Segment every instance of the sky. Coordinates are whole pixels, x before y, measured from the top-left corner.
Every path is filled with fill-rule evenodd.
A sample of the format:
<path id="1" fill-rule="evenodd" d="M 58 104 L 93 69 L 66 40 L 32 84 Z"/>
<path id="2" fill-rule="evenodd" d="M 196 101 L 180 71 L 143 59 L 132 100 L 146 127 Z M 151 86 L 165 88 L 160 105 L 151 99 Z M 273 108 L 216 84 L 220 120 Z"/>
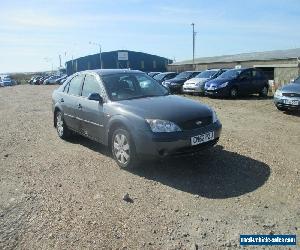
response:
<path id="1" fill-rule="evenodd" d="M 98 53 L 98 47 L 88 42 L 100 43 L 103 51 L 108 51 L 124 49 L 149 53 L 169 58 L 178 61 L 192 59 L 192 28 L 191 23 L 195 23 L 196 39 L 195 57 L 213 56 L 249 52 L 281 49 L 300 48 L 300 34 L 299 30 L 300 18 L 300 0 L 256 0 L 246 1 L 236 0 L 216 1 L 192 0 L 112 0 L 108 1 L 99 0 L 0 0 L 0 72 L 29 72 L 56 69 L 59 65 L 59 54 L 64 62 L 73 58 Z"/>

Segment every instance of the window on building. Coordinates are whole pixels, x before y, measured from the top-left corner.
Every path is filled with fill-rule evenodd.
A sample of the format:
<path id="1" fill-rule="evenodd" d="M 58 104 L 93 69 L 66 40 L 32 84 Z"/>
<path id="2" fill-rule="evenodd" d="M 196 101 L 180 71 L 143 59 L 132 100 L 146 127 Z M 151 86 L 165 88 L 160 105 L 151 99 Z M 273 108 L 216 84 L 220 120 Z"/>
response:
<path id="1" fill-rule="evenodd" d="M 153 64 L 153 68 L 156 69 L 156 61 L 154 59 Z"/>
<path id="2" fill-rule="evenodd" d="M 144 61 L 141 61 L 141 68 L 144 69 L 145 68 Z"/>

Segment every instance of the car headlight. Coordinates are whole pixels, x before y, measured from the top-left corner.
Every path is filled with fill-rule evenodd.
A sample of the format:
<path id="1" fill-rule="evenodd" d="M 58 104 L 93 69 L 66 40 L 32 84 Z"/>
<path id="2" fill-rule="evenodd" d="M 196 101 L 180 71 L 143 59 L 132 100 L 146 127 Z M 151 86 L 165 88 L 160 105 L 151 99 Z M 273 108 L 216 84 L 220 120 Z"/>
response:
<path id="1" fill-rule="evenodd" d="M 179 127 L 179 126 L 174 123 L 170 121 L 155 119 L 146 119 L 146 120 L 150 127 L 152 131 L 152 132 L 156 133 L 165 132 L 173 132 L 182 131 Z"/>
<path id="2" fill-rule="evenodd" d="M 223 88 L 227 86 L 228 84 L 228 82 L 226 82 L 224 83 L 220 85 L 219 84 L 219 88 Z"/>
<path id="3" fill-rule="evenodd" d="M 278 91 L 277 89 L 274 96 L 278 98 L 281 97 L 282 97 L 282 91 L 278 89 Z"/>
<path id="4" fill-rule="evenodd" d="M 215 111 L 212 111 L 213 124 L 214 123 L 218 121 L 218 119 L 217 115 Z"/>

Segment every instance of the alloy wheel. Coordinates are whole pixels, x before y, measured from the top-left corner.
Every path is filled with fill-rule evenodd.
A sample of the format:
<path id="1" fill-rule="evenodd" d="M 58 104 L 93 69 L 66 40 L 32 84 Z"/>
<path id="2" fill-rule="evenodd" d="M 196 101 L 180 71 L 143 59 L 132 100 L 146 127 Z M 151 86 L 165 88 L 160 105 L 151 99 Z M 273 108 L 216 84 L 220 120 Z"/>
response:
<path id="1" fill-rule="evenodd" d="M 57 131 L 59 136 L 62 137 L 64 133 L 64 124 L 61 112 L 58 112 L 57 114 L 56 121 L 56 125 Z"/>
<path id="2" fill-rule="evenodd" d="M 113 142 L 113 148 L 115 156 L 118 162 L 124 165 L 126 165 L 130 160 L 130 147 L 128 139 L 124 134 L 118 133 L 116 133 Z"/>

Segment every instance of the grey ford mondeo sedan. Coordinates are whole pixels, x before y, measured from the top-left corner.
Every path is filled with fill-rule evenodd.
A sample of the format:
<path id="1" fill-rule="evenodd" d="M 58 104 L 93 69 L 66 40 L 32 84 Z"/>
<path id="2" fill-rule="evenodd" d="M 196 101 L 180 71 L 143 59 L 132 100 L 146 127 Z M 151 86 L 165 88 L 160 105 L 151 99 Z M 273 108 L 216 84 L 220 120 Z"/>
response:
<path id="1" fill-rule="evenodd" d="M 66 138 L 75 132 L 107 146 L 111 149 L 112 154 L 118 165 L 123 168 L 129 168 L 135 166 L 138 160 L 144 157 L 163 157 L 193 153 L 216 144 L 220 136 L 222 126 L 215 113 L 210 107 L 195 101 L 182 97 L 170 95 L 168 90 L 143 72 L 131 70 L 117 70 L 92 70 L 79 72 L 72 75 L 57 89 L 53 93 L 52 98 L 53 102 L 54 122 L 59 137 Z"/>

